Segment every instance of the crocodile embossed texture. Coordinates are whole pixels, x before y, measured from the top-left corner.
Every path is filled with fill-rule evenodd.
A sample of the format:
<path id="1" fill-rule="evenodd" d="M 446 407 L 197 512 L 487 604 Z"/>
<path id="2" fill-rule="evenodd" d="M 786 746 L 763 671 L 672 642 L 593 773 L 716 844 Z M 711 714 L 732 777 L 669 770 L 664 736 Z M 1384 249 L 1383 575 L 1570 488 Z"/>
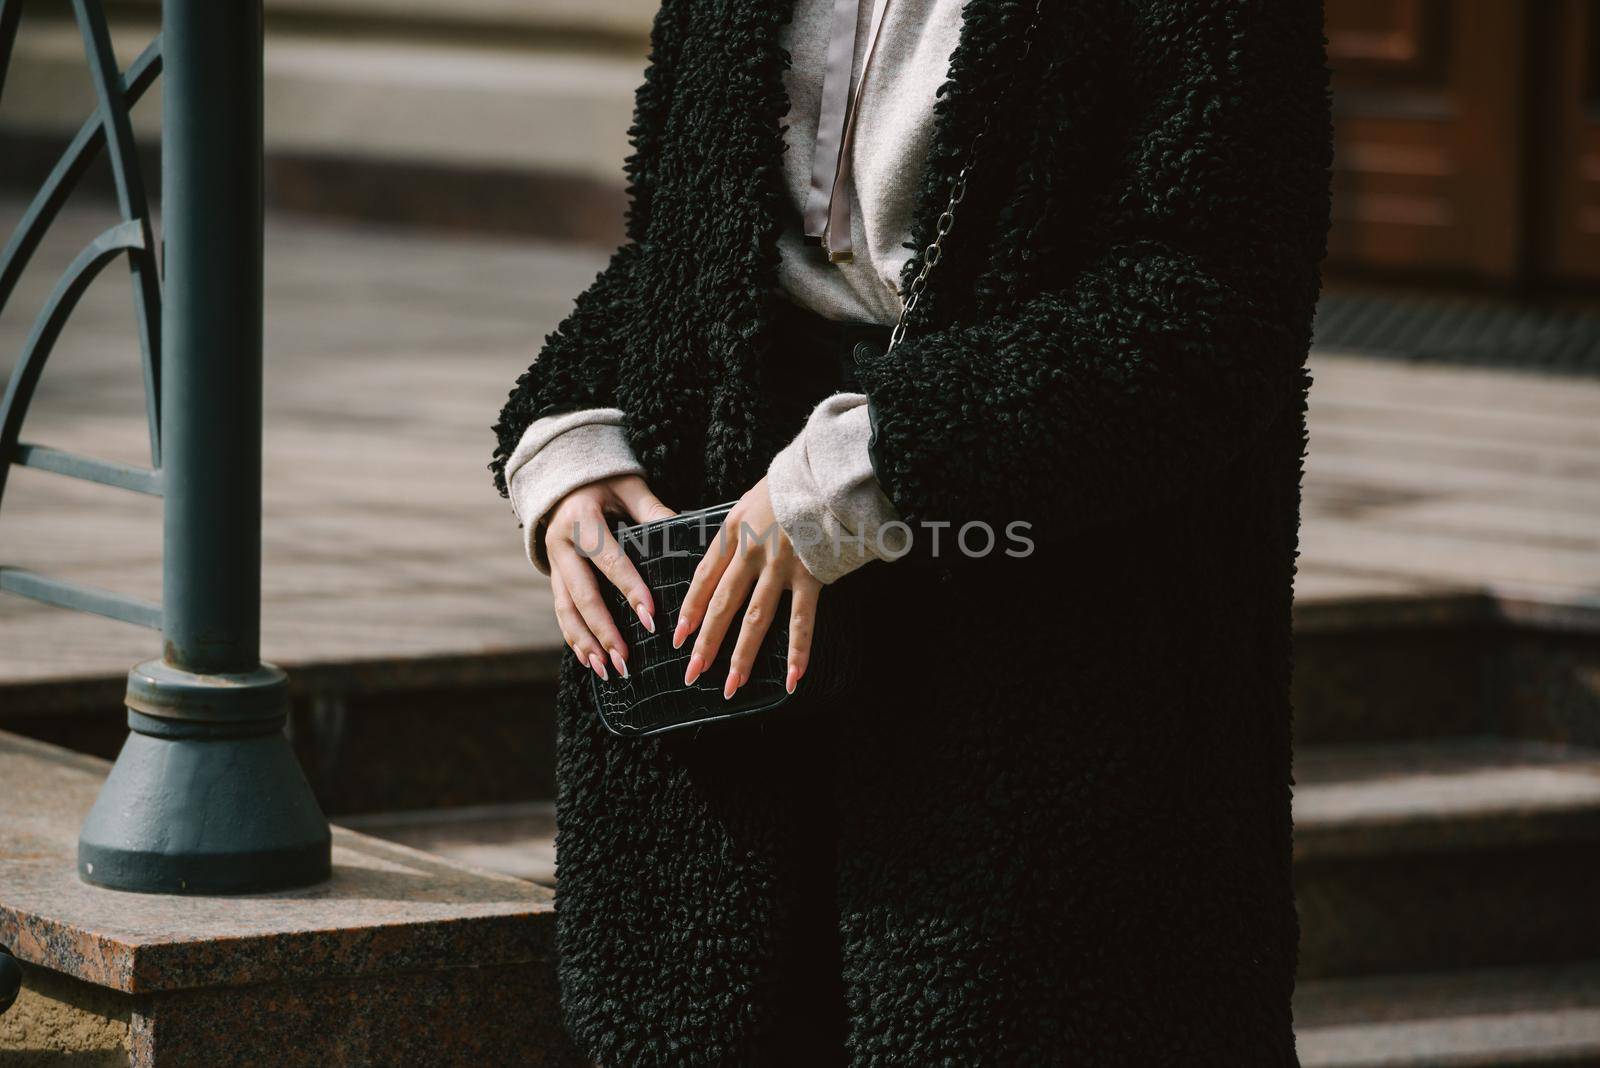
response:
<path id="1" fill-rule="evenodd" d="M 608 681 L 590 676 L 596 707 L 606 728 L 619 735 L 638 736 L 734 718 L 776 707 L 789 697 L 784 688 L 789 630 L 789 594 L 785 593 L 771 626 L 760 647 L 749 679 L 729 701 L 722 694 L 738 632 L 736 619 L 713 662 L 692 686 L 682 683 L 693 644 L 692 638 L 675 650 L 670 643 L 693 572 L 718 533 L 733 502 L 657 522 L 617 528 L 617 539 L 654 594 L 656 633 L 647 632 L 620 592 L 608 582 L 601 583 L 606 601 L 629 649 L 629 676 L 626 680 L 614 673 Z"/>

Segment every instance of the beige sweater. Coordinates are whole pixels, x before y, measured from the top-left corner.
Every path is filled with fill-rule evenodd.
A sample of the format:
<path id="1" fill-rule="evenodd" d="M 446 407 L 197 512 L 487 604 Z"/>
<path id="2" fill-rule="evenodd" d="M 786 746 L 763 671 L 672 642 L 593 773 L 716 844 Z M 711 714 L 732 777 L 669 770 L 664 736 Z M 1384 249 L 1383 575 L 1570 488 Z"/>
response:
<path id="1" fill-rule="evenodd" d="M 914 194 L 932 138 L 932 105 L 959 37 L 962 0 L 891 0 L 863 90 L 852 155 L 852 263 L 831 264 L 819 249 L 803 244 L 799 216 L 807 194 L 833 0 L 796 0 L 794 15 L 781 40 L 793 60 L 784 78 L 791 105 L 786 121 L 785 176 L 794 212 L 779 240 L 779 286 L 789 299 L 828 318 L 891 324 L 900 313 L 899 274 L 911 252 L 907 245 Z M 820 402 L 800 434 L 773 459 L 767 482 L 779 522 L 794 539 L 802 561 L 822 582 L 830 582 L 879 557 L 876 531 L 897 516 L 872 474 L 867 449 L 869 431 L 864 394 L 841 392 Z M 513 509 L 524 526 L 527 555 L 542 571 L 546 568 L 533 538 L 540 519 L 568 492 L 597 479 L 643 471 L 627 444 L 621 410 L 604 408 L 547 417 L 531 424 L 505 466 Z M 874 10 L 874 0 L 861 0 L 852 80 L 858 77 Z M 713 502 L 667 502 L 677 507 L 695 507 Z"/>

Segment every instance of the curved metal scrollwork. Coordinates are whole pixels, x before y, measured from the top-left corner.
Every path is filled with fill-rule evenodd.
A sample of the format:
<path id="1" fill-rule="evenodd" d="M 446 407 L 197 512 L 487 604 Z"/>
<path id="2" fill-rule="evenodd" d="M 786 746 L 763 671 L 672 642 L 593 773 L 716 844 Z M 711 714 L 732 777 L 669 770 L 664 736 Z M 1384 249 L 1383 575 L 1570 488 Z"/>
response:
<path id="1" fill-rule="evenodd" d="M 11 466 L 25 466 L 153 495 L 161 494 L 160 390 L 159 367 L 161 316 L 160 273 L 146 196 L 128 113 L 161 72 L 161 42 L 158 36 L 124 73 L 118 69 L 101 0 L 73 0 L 74 14 L 83 39 L 88 69 L 98 99 L 95 113 L 83 124 L 27 207 L 0 255 L 0 312 L 5 308 L 25 267 L 87 169 L 103 149 L 107 153 L 122 221 L 92 241 L 67 269 L 37 317 L 0 401 L 0 502 Z M 23 442 L 19 435 L 35 388 L 55 342 L 85 289 L 106 265 L 125 255 L 130 266 L 149 427 L 151 468 L 140 469 Z M 162 617 L 158 606 L 106 591 L 90 589 L 0 565 L 0 588 L 51 603 L 158 628 Z M 18 29 L 22 0 L 0 0 L 0 99 Z"/>

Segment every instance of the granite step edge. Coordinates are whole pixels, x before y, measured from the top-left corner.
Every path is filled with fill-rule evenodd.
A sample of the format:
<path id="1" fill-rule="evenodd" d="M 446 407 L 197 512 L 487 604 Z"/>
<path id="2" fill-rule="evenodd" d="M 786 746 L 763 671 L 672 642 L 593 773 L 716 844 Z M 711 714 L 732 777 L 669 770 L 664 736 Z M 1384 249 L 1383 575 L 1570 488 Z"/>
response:
<path id="1" fill-rule="evenodd" d="M 547 887 L 335 826 L 333 879 L 301 890 L 237 896 L 182 896 L 130 894 L 86 885 L 76 876 L 76 834 L 108 768 L 106 762 L 0 731 L 0 778 L 8 787 L 8 819 L 0 823 L 0 940 L 22 959 L 113 990 L 136 993 L 554 960 L 554 896 Z"/>
<path id="2" fill-rule="evenodd" d="M 1297 752 L 1294 807 L 1296 859 L 1301 861 L 1384 854 L 1425 853 L 1600 840 L 1600 752 L 1576 746 L 1486 736 L 1377 743 L 1348 743 L 1306 746 Z"/>
<path id="3" fill-rule="evenodd" d="M 1305 1068 L 1458 1068 L 1489 1066 L 1574 1065 L 1600 1063 L 1600 963 L 1585 962 L 1577 964 L 1492 968 L 1458 972 L 1303 982 L 1296 994 L 1295 1007 L 1300 1058 Z"/>
<path id="4" fill-rule="evenodd" d="M 394 812 L 377 812 L 344 817 L 341 821 L 370 835 L 552 888 L 556 882 L 555 802 L 546 800 Z"/>

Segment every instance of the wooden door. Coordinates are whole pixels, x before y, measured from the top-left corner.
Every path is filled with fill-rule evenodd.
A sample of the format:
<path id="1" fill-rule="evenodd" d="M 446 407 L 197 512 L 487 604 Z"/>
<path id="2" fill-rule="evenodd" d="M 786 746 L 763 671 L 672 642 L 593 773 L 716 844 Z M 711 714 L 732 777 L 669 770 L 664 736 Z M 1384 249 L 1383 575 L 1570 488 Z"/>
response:
<path id="1" fill-rule="evenodd" d="M 1524 273 L 1527 241 L 1522 203 L 1526 194 L 1526 5 L 1518 0 L 1327 0 L 1327 33 L 1333 73 L 1335 126 L 1334 217 L 1329 258 L 1330 268 L 1512 283 Z"/>
<path id="2" fill-rule="evenodd" d="M 1540 152 L 1532 207 L 1537 229 L 1536 258 L 1542 279 L 1563 286 L 1600 281 L 1600 0 L 1541 0 L 1537 4 L 1536 53 L 1544 60 L 1537 65 L 1536 100 L 1532 115 Z"/>

